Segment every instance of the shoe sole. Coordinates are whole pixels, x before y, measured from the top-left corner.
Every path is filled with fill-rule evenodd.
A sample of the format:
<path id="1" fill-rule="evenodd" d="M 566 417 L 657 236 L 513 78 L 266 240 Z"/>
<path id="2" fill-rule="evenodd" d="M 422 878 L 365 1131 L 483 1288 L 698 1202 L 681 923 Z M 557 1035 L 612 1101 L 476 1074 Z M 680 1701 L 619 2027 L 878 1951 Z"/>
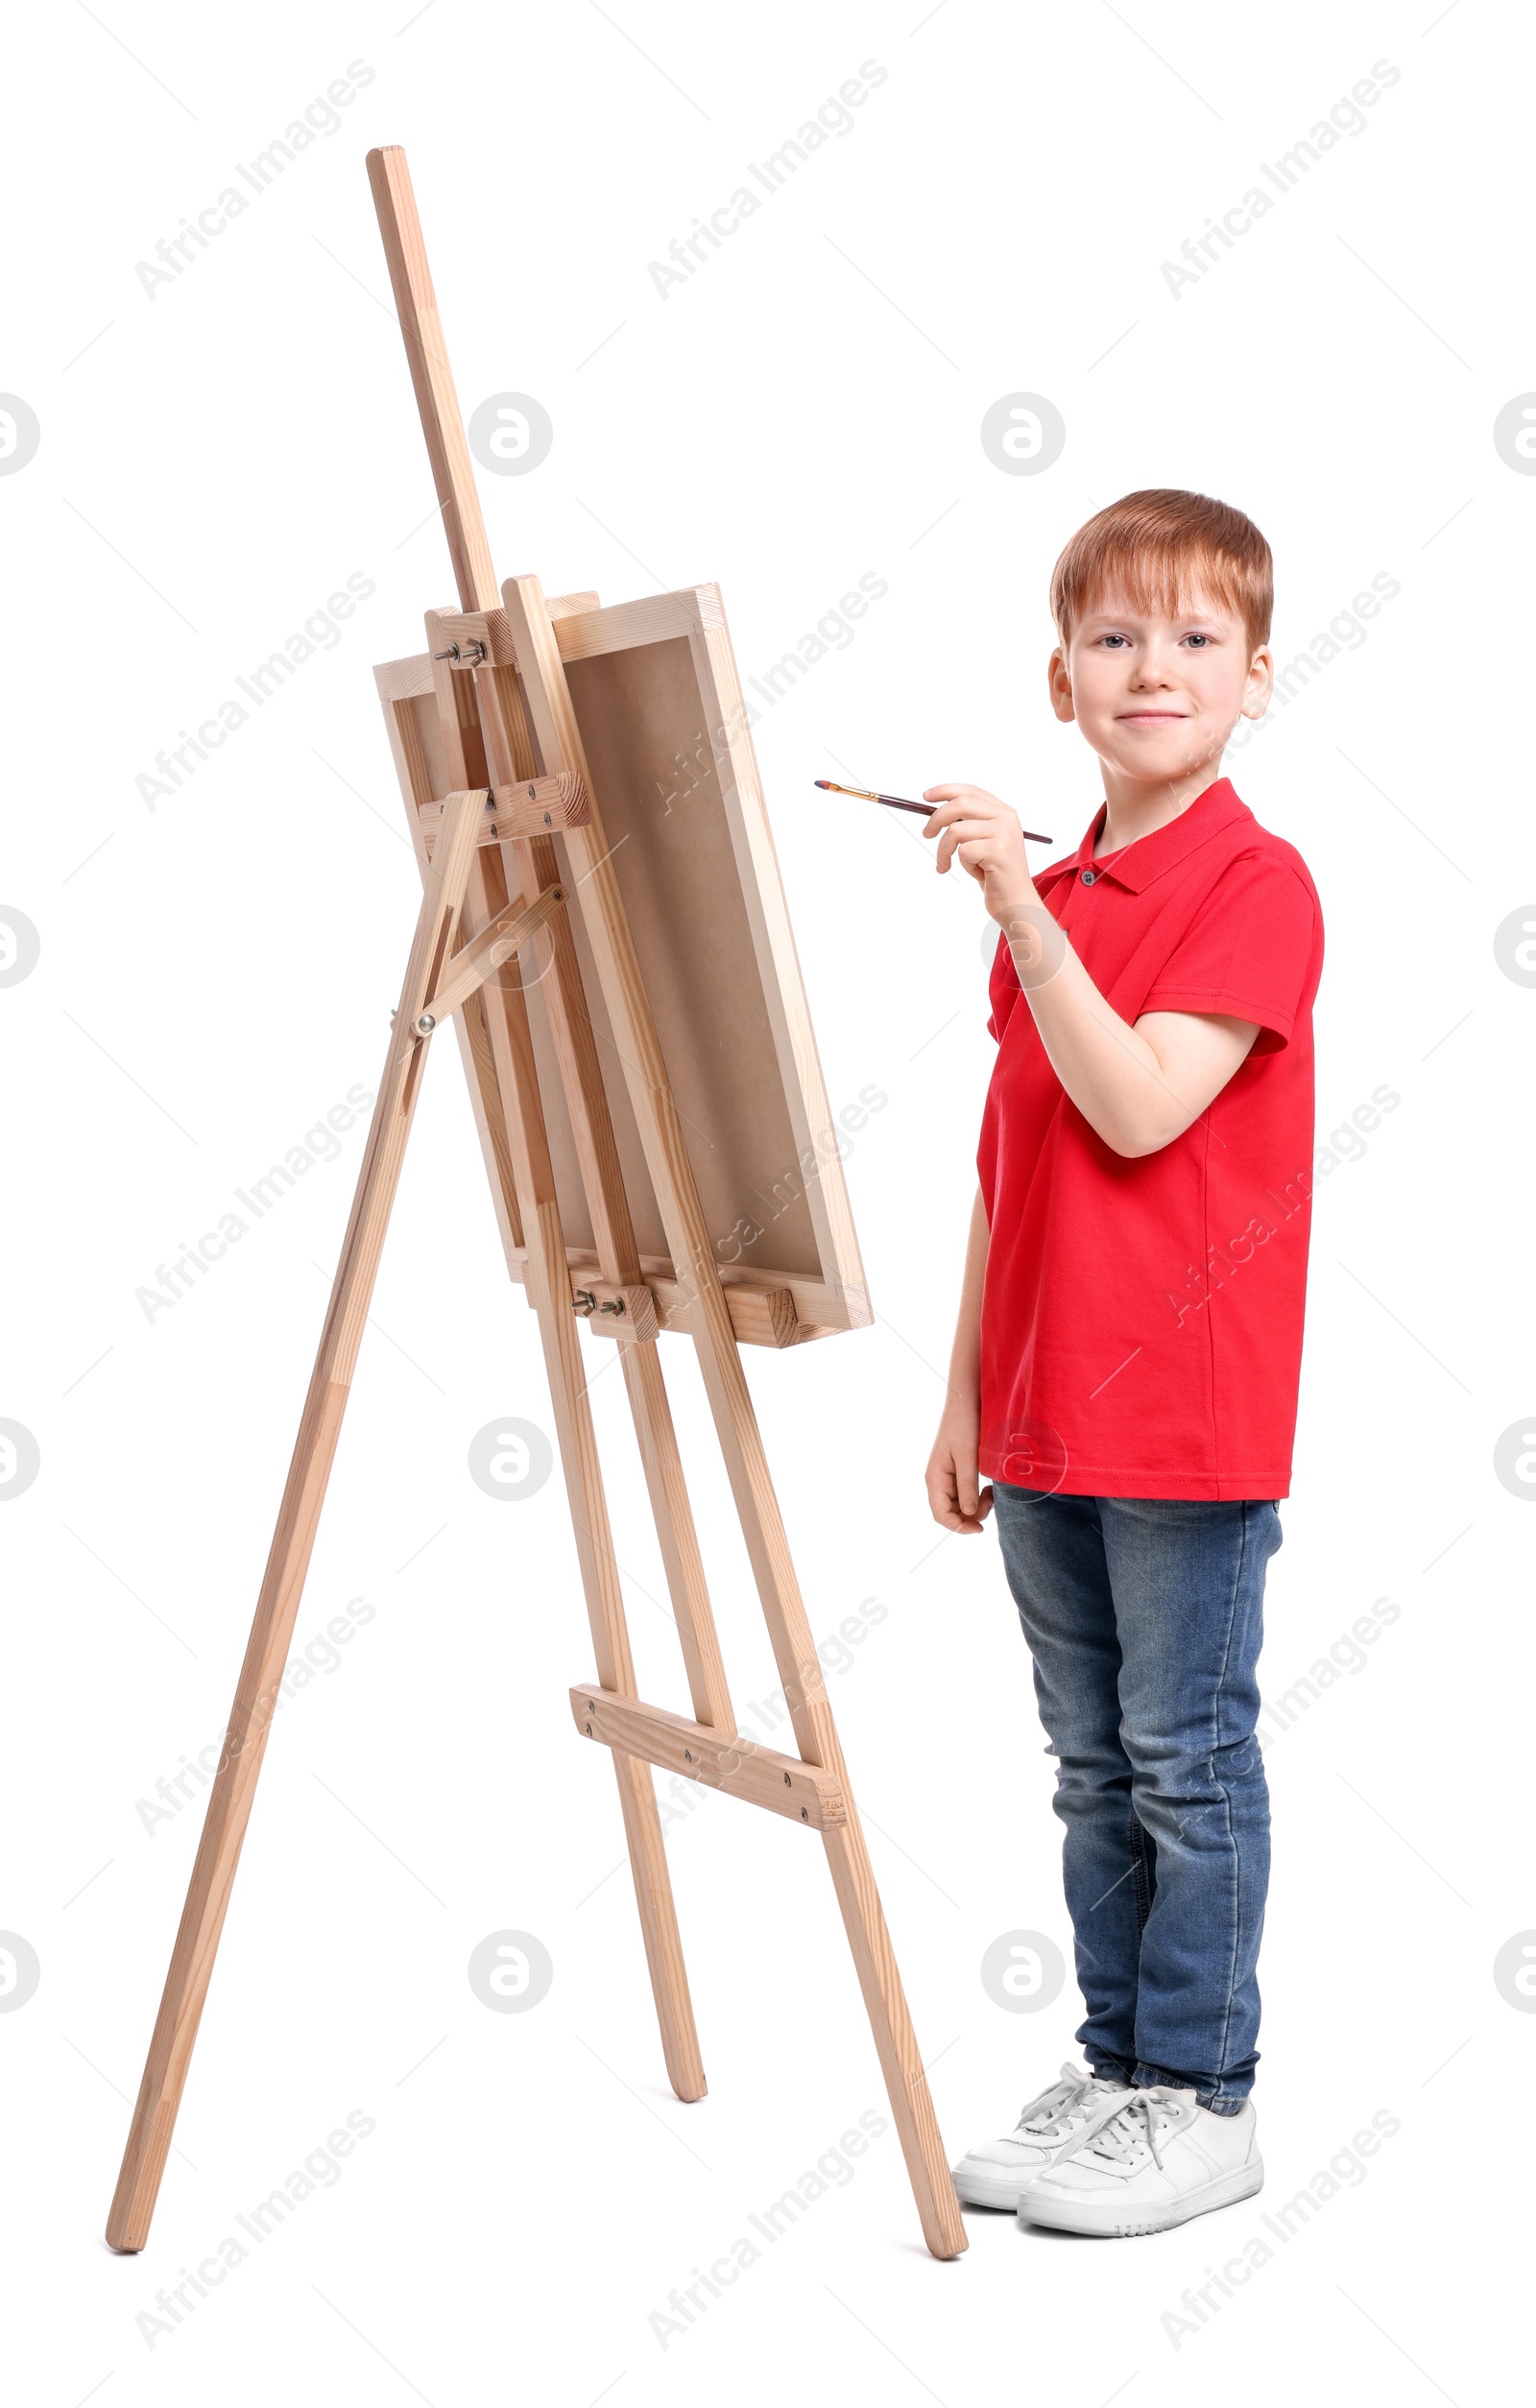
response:
<path id="1" fill-rule="evenodd" d="M 951 2172 L 957 2196 L 962 2204 L 1016 2213 L 1024 2188 L 1039 2178 L 1038 2174 L 1011 2177 L 1001 2173 L 992 2177 L 979 2170 L 957 2166 Z"/>
<path id="2" fill-rule="evenodd" d="M 1033 2184 L 1020 2195 L 1017 2214 L 1022 2221 L 1089 2237 L 1136 2237 L 1170 2229 L 1197 2216 L 1236 2203 L 1258 2192 L 1263 2185 L 1262 2160 L 1259 2159 L 1215 2179 L 1177 2200 L 1161 2203 L 1135 2215 L 1118 2214 L 1114 2207 L 1055 2194 L 1040 2198 Z"/>

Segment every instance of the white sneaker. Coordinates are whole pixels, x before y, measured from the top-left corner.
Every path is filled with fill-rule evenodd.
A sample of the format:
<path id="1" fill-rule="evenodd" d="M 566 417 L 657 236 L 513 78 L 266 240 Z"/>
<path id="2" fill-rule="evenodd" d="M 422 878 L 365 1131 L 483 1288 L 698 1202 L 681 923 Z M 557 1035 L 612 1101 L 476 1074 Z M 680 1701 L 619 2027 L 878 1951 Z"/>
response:
<path id="1" fill-rule="evenodd" d="M 1016 2131 L 969 2153 L 952 2171 L 958 2197 L 967 2204 L 1012 2210 L 1017 2207 L 1025 2185 L 1033 2182 L 1066 2148 L 1090 2136 L 1128 2095 L 1128 2086 L 1092 2073 L 1086 2066 L 1067 2062 L 1061 2068 L 1061 2078 L 1023 2108 Z"/>
<path id="2" fill-rule="evenodd" d="M 1126 2236 L 1158 2232 L 1258 2192 L 1263 2180 L 1253 2104 L 1247 2100 L 1235 2114 L 1221 2115 L 1198 2105 L 1193 2090 L 1155 2086 L 1135 2090 L 1119 2109 L 1068 2148 L 1020 2195 L 1020 2220 L 1085 2235 Z"/>

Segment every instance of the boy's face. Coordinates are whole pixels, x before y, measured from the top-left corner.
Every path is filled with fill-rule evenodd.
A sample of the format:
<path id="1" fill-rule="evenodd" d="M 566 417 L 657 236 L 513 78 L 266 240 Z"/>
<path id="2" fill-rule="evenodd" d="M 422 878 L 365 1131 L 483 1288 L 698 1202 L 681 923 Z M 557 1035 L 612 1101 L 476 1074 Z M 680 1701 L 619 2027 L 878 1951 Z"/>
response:
<path id="1" fill-rule="evenodd" d="M 1108 770 L 1134 786 L 1156 786 L 1183 779 L 1209 763 L 1214 770 L 1238 716 L 1260 717 L 1269 700 L 1274 667 L 1268 647 L 1251 650 L 1242 621 L 1225 606 L 1196 591 L 1186 613 L 1175 617 L 1152 616 L 1124 605 L 1122 597 L 1106 592 L 1073 629 L 1068 644 L 1052 655 L 1048 673 L 1051 698 L 1058 719 L 1074 722 Z"/>

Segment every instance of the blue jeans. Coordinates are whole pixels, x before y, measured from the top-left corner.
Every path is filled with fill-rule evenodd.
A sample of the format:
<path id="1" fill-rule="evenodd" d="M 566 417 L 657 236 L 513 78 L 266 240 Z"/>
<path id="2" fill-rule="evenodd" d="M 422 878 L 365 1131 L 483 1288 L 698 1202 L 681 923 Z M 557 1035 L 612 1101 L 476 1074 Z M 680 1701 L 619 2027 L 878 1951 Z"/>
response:
<path id="1" fill-rule="evenodd" d="M 1235 2113 L 1254 2083 L 1260 2006 L 1256 1969 L 1269 1870 L 1268 1795 L 1256 1730 L 1265 1566 L 1283 1539 L 1276 1504 L 1058 1495 L 994 1481 L 995 1512 L 1005 1569 L 1032 1656 L 1040 1714 L 1058 1763 L 1055 1811 L 1064 1824 L 1064 1881 L 1087 2017 L 1076 2035 L 1092 2068 L 1142 2086 L 1163 2083 L 1194 2089 L 1201 2106 Z"/>

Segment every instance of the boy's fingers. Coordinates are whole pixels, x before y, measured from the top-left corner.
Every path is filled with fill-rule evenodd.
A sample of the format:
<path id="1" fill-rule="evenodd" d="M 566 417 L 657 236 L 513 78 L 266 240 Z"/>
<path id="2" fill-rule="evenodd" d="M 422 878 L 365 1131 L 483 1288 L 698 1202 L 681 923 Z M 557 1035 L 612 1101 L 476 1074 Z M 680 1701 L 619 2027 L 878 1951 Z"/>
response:
<path id="1" fill-rule="evenodd" d="M 948 827 L 968 825 L 979 835 L 994 832 L 1007 824 L 1000 816 L 1009 807 L 996 804 L 994 799 L 974 794 L 969 797 L 935 804 L 921 833 L 925 836 L 937 835 Z"/>
<path id="2" fill-rule="evenodd" d="M 980 820 L 970 814 L 948 820 L 926 823 L 921 834 L 924 837 L 937 837 L 941 867 L 952 858 L 957 847 L 970 846 L 979 847 L 1001 840 L 1006 834 L 996 823 Z"/>
<path id="3" fill-rule="evenodd" d="M 926 836 L 936 835 L 968 816 L 968 806 L 956 801 L 935 804 L 922 833 Z"/>
<path id="4" fill-rule="evenodd" d="M 924 790 L 922 799 L 936 805 L 968 799 L 983 805 L 999 805 L 999 799 L 969 782 L 952 782 L 933 786 Z"/>
<path id="5" fill-rule="evenodd" d="M 972 1464 L 962 1468 L 951 1452 L 930 1459 L 924 1477 L 932 1517 L 947 1530 L 957 1535 L 978 1535 L 994 1501 L 992 1489 L 979 1490 L 979 1473 Z"/>
<path id="6" fill-rule="evenodd" d="M 972 876 L 984 878 L 987 869 L 1000 866 L 988 852 L 982 839 L 962 829 L 947 831 L 936 859 L 936 869 L 941 873 L 945 873 L 956 859 Z"/>
<path id="7" fill-rule="evenodd" d="M 939 857 L 946 863 L 954 856 L 956 850 L 964 846 L 984 844 L 996 831 L 987 824 L 966 815 L 945 823 L 933 831 L 939 838 Z"/>
<path id="8" fill-rule="evenodd" d="M 984 1514 L 973 1495 L 967 1497 L 958 1492 L 954 1461 L 950 1457 L 941 1465 L 931 1465 L 924 1477 L 932 1517 L 950 1533 L 972 1535 L 980 1530 Z"/>

